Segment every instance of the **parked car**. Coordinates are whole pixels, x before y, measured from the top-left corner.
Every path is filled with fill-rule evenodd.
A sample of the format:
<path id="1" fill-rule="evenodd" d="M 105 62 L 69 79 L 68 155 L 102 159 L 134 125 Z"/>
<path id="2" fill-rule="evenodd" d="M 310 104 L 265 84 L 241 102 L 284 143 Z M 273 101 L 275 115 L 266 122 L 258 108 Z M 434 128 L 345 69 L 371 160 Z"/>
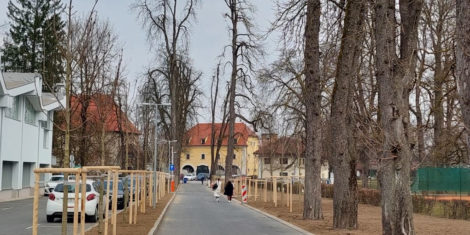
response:
<path id="1" fill-rule="evenodd" d="M 121 210 L 122 209 L 124 208 L 124 187 L 123 182 L 124 181 L 120 180 L 118 182 L 118 186 L 117 193 L 118 191 L 117 198 L 117 209 Z M 107 185 L 107 181 L 104 181 L 104 190 L 105 194 L 109 196 L 109 206 L 110 210 L 112 207 L 112 203 L 113 187 L 113 181 L 110 181 L 109 190 L 110 190 L 108 195 L 108 193 L 106 193 Z M 95 187 L 98 191 L 99 189 L 100 182 L 95 182 Z"/>
<path id="2" fill-rule="evenodd" d="M 47 222 L 53 222 L 54 218 L 62 216 L 63 195 L 64 189 L 64 183 L 59 183 L 49 195 L 49 199 L 47 201 L 46 212 L 47 218 Z M 92 222 L 96 222 L 98 218 L 98 210 L 99 194 L 93 184 L 93 181 L 87 179 L 86 184 L 86 195 L 85 212 L 85 216 L 86 220 Z M 72 218 L 74 211 L 75 190 L 76 190 L 74 181 L 70 181 L 65 185 L 68 189 L 68 204 L 67 215 Z M 81 186 L 77 189 L 80 192 L 79 197 L 79 213 L 81 206 Z"/>
<path id="3" fill-rule="evenodd" d="M 193 173 L 189 173 L 185 175 L 183 179 L 187 179 L 189 181 L 197 180 L 195 179 L 197 178 L 196 175 Z"/>
<path id="4" fill-rule="evenodd" d="M 48 182 L 46 183 L 44 193 L 45 196 L 49 195 L 57 185 L 57 184 L 61 183 L 64 179 L 64 176 L 62 175 L 52 175 L 52 176 Z"/>
<path id="5" fill-rule="evenodd" d="M 49 195 L 57 185 L 58 184 L 64 181 L 64 176 L 63 174 L 60 174 L 56 175 L 52 175 L 51 179 L 46 183 L 44 193 L 45 196 Z M 69 175 L 68 178 L 69 181 L 75 180 L 75 175 Z"/>

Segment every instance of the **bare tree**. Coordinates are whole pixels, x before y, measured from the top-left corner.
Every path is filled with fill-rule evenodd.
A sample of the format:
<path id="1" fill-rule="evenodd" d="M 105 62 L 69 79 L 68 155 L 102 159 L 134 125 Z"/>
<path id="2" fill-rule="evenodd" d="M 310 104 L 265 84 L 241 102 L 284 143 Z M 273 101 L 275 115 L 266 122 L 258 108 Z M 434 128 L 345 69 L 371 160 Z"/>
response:
<path id="1" fill-rule="evenodd" d="M 333 206 L 333 228 L 340 228 L 357 229 L 358 200 L 357 189 L 356 168 L 357 156 L 354 132 L 355 127 L 352 114 L 353 108 L 353 100 L 354 95 L 353 91 L 359 65 L 363 34 L 363 25 L 365 14 L 365 1 L 360 0 L 356 1 L 348 1 L 346 5 L 344 24 L 340 50 L 337 64 L 335 84 L 333 91 L 332 100 L 330 126 L 332 144 L 331 161 L 335 175 Z"/>
<path id="2" fill-rule="evenodd" d="M 469 52 L 470 36 L 468 32 L 470 31 L 470 4 L 468 1 L 458 0 L 456 2 L 457 23 L 456 32 L 456 75 L 458 83 L 458 90 L 460 97 L 460 104 L 463 118 L 465 126 L 467 133 L 467 149 L 470 149 L 470 87 L 470 59 Z M 470 156 L 468 156 L 469 161 L 470 163 Z"/>
<path id="3" fill-rule="evenodd" d="M 412 156 L 409 141 L 409 93 L 412 87 L 416 65 L 417 31 L 423 1 L 417 0 L 403 0 L 399 2 L 400 28 L 399 51 L 397 55 L 396 30 L 397 21 L 395 1 L 380 0 L 375 2 L 375 16 L 376 26 L 375 30 L 376 44 L 376 75 L 379 88 L 379 112 L 380 126 L 383 133 L 383 152 L 380 159 L 379 180 L 381 191 L 382 221 L 383 234 L 414 234 L 413 213 L 410 191 L 410 172 Z"/>
<path id="4" fill-rule="evenodd" d="M 254 31 L 254 26 L 252 22 L 252 16 L 254 9 L 250 2 L 246 0 L 225 0 L 226 5 L 229 10 L 225 15 L 229 20 L 229 30 L 231 38 L 231 43 L 228 47 L 230 48 L 231 56 L 230 62 L 231 68 L 229 87 L 228 116 L 228 141 L 227 154 L 225 162 L 225 181 L 229 181 L 232 176 L 232 166 L 234 153 L 235 137 L 235 122 L 237 117 L 253 125 L 256 132 L 256 121 L 247 120 L 240 112 L 236 112 L 237 97 L 245 99 L 251 103 L 251 99 L 240 91 L 237 86 L 244 87 L 248 92 L 252 92 L 253 88 L 250 75 L 254 70 L 254 63 L 262 53 L 261 49 L 257 42 L 257 36 Z"/>
<path id="5" fill-rule="evenodd" d="M 195 16 L 195 10 L 196 0 L 189 0 L 185 3 L 181 5 L 178 0 L 156 0 L 152 1 L 144 0 L 139 0 L 133 7 L 139 11 L 139 16 L 148 30 L 148 39 L 152 44 L 157 45 L 157 50 L 164 55 L 161 64 L 151 70 L 150 76 L 162 77 L 165 85 L 164 96 L 157 94 L 161 91 L 154 90 L 156 95 L 155 98 L 162 97 L 166 101 L 171 103 L 171 112 L 166 112 L 165 107 L 159 106 L 159 113 L 168 139 L 175 139 L 178 141 L 175 145 L 176 155 L 180 156 L 181 152 L 181 148 L 187 123 L 193 113 L 197 98 L 200 93 L 197 87 L 197 82 L 202 74 L 196 72 L 189 62 L 187 55 L 187 42 L 188 30 L 191 18 Z M 174 162 L 175 166 L 175 174 L 179 177 L 180 169 L 180 158 L 176 157 Z M 153 41 L 162 39 L 161 45 L 159 41 Z"/>
<path id="6" fill-rule="evenodd" d="M 220 107 L 222 115 L 220 127 L 216 128 L 215 122 L 216 118 L 216 112 L 218 107 L 217 103 L 219 91 L 220 75 L 220 64 L 218 64 L 216 69 L 216 73 L 212 80 L 211 87 L 211 149 L 211 163 L 210 178 L 213 179 L 213 177 L 216 173 L 218 169 L 220 157 L 220 150 L 222 146 L 222 142 L 225 137 L 227 129 L 227 115 L 228 117 L 227 108 L 228 98 L 229 92 L 227 92 L 225 98 L 221 107 Z"/>
<path id="7" fill-rule="evenodd" d="M 321 178 L 320 174 L 321 164 L 321 132 L 317 130 L 321 130 L 321 87 L 319 63 L 319 37 L 320 25 L 321 1 L 317 0 L 307 0 L 307 8 L 305 30 L 305 41 L 304 58 L 305 66 L 304 70 L 305 76 L 305 92 L 304 97 L 306 105 L 306 123 L 305 121 L 306 138 L 305 169 L 313 169 L 306 171 L 305 178 L 304 211 L 302 217 L 310 219 L 322 219 L 321 200 Z"/>

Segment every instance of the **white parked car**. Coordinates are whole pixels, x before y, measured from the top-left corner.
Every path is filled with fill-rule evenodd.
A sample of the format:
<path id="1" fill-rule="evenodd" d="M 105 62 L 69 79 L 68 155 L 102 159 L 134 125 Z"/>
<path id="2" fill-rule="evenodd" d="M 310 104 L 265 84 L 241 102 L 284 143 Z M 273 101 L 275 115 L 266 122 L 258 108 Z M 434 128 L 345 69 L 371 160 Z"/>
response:
<path id="1" fill-rule="evenodd" d="M 189 173 L 183 177 L 185 178 L 189 181 L 192 181 L 197 179 L 195 174 L 193 173 Z"/>
<path id="2" fill-rule="evenodd" d="M 49 195 L 54 189 L 57 185 L 57 184 L 62 183 L 64 179 L 64 175 L 60 175 L 62 174 L 58 175 L 52 175 L 51 179 L 46 183 L 44 193 L 45 196 Z M 69 182 L 70 181 L 75 179 L 75 175 L 69 175 L 68 178 Z"/>
<path id="3" fill-rule="evenodd" d="M 49 195 L 57 185 L 58 184 L 64 181 L 64 176 L 62 175 L 52 175 L 52 176 L 48 182 L 47 182 L 45 186 L 44 195 Z"/>
<path id="4" fill-rule="evenodd" d="M 59 183 L 49 195 L 49 199 L 47 201 L 46 213 L 48 222 L 53 222 L 55 217 L 61 218 L 62 214 L 63 197 L 64 183 Z M 87 221 L 94 222 L 98 221 L 98 209 L 99 195 L 96 189 L 94 188 L 92 180 L 87 180 L 86 185 L 86 190 L 85 217 Z M 75 189 L 75 181 L 70 181 L 67 183 L 68 187 L 68 216 L 73 216 L 74 211 Z M 81 190 L 79 187 L 79 206 L 78 204 L 79 213 L 81 213 Z"/>

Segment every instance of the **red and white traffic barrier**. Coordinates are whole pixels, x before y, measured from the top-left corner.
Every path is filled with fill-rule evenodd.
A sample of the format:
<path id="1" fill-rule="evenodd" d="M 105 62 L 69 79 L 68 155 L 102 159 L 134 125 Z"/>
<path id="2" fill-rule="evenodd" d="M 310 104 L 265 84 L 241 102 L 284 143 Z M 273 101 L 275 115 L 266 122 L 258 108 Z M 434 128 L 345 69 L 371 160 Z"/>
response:
<path id="1" fill-rule="evenodd" d="M 244 185 L 242 185 L 242 201 L 243 203 L 247 203 L 248 195 L 247 196 L 246 186 Z"/>

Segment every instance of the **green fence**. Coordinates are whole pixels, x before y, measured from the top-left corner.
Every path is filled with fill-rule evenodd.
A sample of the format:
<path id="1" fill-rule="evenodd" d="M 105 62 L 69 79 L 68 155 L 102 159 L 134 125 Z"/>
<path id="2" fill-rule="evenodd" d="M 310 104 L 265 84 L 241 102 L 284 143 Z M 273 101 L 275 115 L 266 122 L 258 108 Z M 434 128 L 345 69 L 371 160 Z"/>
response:
<path id="1" fill-rule="evenodd" d="M 470 192 L 470 168 L 447 168 L 427 167 L 417 169 L 416 176 L 412 185 L 412 192 L 424 192 L 428 191 L 435 192 L 448 192 L 461 193 Z"/>

